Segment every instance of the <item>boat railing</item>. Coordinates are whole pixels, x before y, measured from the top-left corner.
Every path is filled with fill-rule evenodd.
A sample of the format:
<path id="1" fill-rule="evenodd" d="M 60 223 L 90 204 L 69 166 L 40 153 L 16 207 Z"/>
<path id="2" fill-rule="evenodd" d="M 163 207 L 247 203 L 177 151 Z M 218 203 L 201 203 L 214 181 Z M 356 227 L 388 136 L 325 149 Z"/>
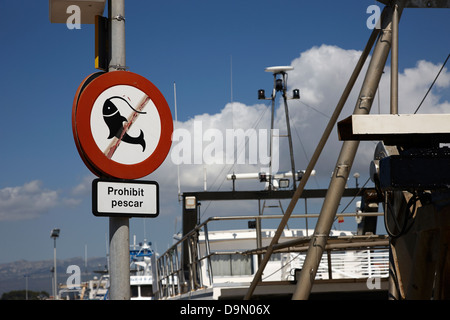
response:
<path id="1" fill-rule="evenodd" d="M 231 254 L 245 256 L 261 255 L 265 253 L 266 247 L 256 248 L 252 250 L 220 250 L 211 251 L 208 228 L 208 224 L 215 221 L 221 221 L 263 219 L 281 219 L 280 215 L 267 215 L 265 216 L 241 216 L 213 217 L 209 218 L 178 240 L 165 252 L 157 260 L 155 278 L 157 282 L 157 294 L 159 299 L 165 299 L 201 289 L 210 288 L 216 283 L 220 283 L 220 276 L 213 274 L 212 257 Z M 364 278 L 377 277 L 388 277 L 388 265 L 389 261 L 388 244 L 388 237 L 375 235 L 347 236 L 330 238 L 323 256 L 316 279 Z M 285 260 L 289 262 L 279 266 L 281 271 L 285 267 L 289 272 L 279 272 L 277 277 L 267 277 L 266 281 L 295 281 L 295 271 L 301 270 L 308 246 L 310 236 L 305 236 L 293 240 L 280 243 L 274 246 L 273 253 L 291 254 Z M 351 213 L 337 214 L 344 216 L 371 216 L 382 215 L 382 213 L 371 212 L 372 213 Z M 291 218 L 314 218 L 319 216 L 314 214 L 291 215 Z M 253 275 L 249 274 L 247 283 L 252 280 Z M 278 275 L 285 274 L 284 278 Z"/>
<path id="2" fill-rule="evenodd" d="M 351 250 L 345 251 L 347 252 L 327 250 L 324 254 L 319 265 L 315 280 L 349 279 L 388 278 L 389 274 L 389 252 L 385 247 L 384 249 Z M 306 257 L 304 253 L 298 255 L 294 261 L 290 266 L 291 270 L 300 271 Z M 296 274 L 290 273 L 290 280 L 295 280 Z"/>

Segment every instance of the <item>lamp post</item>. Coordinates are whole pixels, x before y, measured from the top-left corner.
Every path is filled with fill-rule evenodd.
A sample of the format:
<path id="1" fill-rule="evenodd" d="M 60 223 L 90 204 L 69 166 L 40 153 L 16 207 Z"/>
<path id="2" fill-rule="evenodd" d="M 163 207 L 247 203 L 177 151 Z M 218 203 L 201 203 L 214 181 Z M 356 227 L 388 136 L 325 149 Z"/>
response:
<path id="1" fill-rule="evenodd" d="M 59 228 L 56 228 L 51 231 L 51 235 L 50 235 L 54 240 L 54 263 L 53 274 L 54 278 L 53 285 L 53 294 L 55 300 L 57 296 L 57 275 L 56 256 L 56 240 L 59 236 L 60 230 Z"/>
<path id="2" fill-rule="evenodd" d="M 28 279 L 29 275 L 28 274 L 24 275 L 26 284 L 25 288 L 26 286 L 25 293 L 25 300 L 28 300 Z"/>

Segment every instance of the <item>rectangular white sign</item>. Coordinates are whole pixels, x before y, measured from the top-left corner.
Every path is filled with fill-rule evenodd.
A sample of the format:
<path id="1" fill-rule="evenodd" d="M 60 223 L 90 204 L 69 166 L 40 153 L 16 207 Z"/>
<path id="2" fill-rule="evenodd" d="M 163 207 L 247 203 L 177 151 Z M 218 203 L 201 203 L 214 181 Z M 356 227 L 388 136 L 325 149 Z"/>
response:
<path id="1" fill-rule="evenodd" d="M 95 179 L 92 185 L 92 191 L 93 197 L 92 206 L 93 214 L 97 216 L 121 216 L 144 217 L 156 217 L 159 213 L 159 187 L 157 182 L 153 181 L 114 181 Z"/>

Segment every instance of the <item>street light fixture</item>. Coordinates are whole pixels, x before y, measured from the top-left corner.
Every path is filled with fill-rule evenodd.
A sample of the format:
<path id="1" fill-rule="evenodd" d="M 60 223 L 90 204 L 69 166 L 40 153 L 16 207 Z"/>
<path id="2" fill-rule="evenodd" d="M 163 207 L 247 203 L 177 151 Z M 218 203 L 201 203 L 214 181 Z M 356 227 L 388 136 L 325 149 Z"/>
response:
<path id="1" fill-rule="evenodd" d="M 51 238 L 55 238 L 55 239 L 59 237 L 60 229 L 56 228 L 52 230 L 51 233 Z"/>
<path id="2" fill-rule="evenodd" d="M 56 240 L 59 236 L 60 232 L 60 229 L 59 228 L 55 228 L 53 229 L 52 229 L 50 237 L 54 239 L 54 264 L 53 273 L 54 278 L 53 285 L 53 296 L 55 300 L 57 296 L 57 275 L 56 256 Z"/>

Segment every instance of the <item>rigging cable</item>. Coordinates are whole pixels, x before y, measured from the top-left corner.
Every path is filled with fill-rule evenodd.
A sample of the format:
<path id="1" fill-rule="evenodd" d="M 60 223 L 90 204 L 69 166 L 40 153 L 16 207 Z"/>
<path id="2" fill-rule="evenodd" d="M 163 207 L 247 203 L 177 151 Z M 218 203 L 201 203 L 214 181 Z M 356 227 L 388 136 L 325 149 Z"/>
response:
<path id="1" fill-rule="evenodd" d="M 414 113 L 415 115 L 419 109 L 422 105 L 422 104 L 426 98 L 428 94 L 431 90 L 436 81 L 439 76 L 445 65 L 449 59 L 450 58 L 450 54 L 449 54 L 446 59 L 438 73 L 435 78 L 428 90 L 423 99 L 422 100 Z"/>
<path id="2" fill-rule="evenodd" d="M 303 151 L 303 152 L 308 164 L 310 162 L 310 158 L 309 158 L 305 148 L 298 132 L 296 127 L 294 125 L 293 127 L 299 141 L 301 147 Z M 318 188 L 319 188 L 319 185 L 317 177 L 314 174 L 314 179 Z"/>
<path id="3" fill-rule="evenodd" d="M 365 187 L 370 180 L 370 176 L 366 181 L 359 189 L 356 195 L 353 196 L 353 197 L 341 211 L 341 213 L 345 213 L 344 212 L 353 202 L 360 194 L 361 196 L 361 192 Z M 334 224 L 335 221 L 339 219 L 338 218 L 336 215 L 333 222 L 333 228 L 337 230 L 338 230 Z"/>
<path id="4" fill-rule="evenodd" d="M 394 212 L 394 208 L 388 198 L 388 195 L 386 194 L 385 204 L 386 208 L 384 219 L 385 228 L 389 236 L 394 239 L 398 238 L 407 233 L 411 228 L 415 220 L 415 216 L 417 207 L 417 202 L 420 201 L 424 194 L 419 194 L 415 192 L 406 204 L 403 214 L 404 216 L 402 225 L 400 225 Z M 397 233 L 395 233 L 389 228 L 388 221 L 389 217 L 387 216 L 390 215 L 397 229 Z M 400 214 L 396 215 L 399 216 Z"/>
<path id="5" fill-rule="evenodd" d="M 262 113 L 252 126 L 254 130 L 259 124 L 264 116 L 264 115 L 268 109 L 269 108 L 264 108 L 264 109 Z M 216 183 L 220 176 L 221 177 L 223 173 L 226 168 L 226 165 L 224 165 L 214 180 L 211 186 L 211 189 Z M 203 216 L 207 211 L 211 203 L 211 201 L 209 201 L 206 207 L 201 215 L 200 216 L 199 214 L 200 220 Z M 238 152 L 237 157 L 239 156 L 241 152 L 245 150 L 247 143 L 246 141 L 240 150 Z M 225 181 L 225 178 L 223 178 L 221 184 L 217 187 L 217 191 L 219 191 Z M 228 172 L 229 174 L 234 167 L 236 163 L 233 163 L 229 169 Z"/>
<path id="6" fill-rule="evenodd" d="M 395 216 L 394 212 L 393 207 L 388 198 L 387 193 L 385 199 L 386 211 L 384 216 L 384 220 L 385 228 L 387 232 L 391 238 L 397 238 L 403 235 L 409 231 L 412 226 L 414 222 L 414 214 L 417 207 L 417 203 L 423 195 L 415 192 L 409 200 L 406 205 L 404 212 L 405 217 L 401 226 Z M 438 78 L 443 69 L 450 57 L 450 53 L 448 55 L 436 76 L 425 95 L 416 109 L 414 113 L 415 115 L 422 105 Z M 397 233 L 393 233 L 390 229 L 388 225 L 388 215 L 391 215 L 395 225 L 397 229 Z M 413 221 L 409 225 L 408 224 L 409 221 Z"/>
<path id="7" fill-rule="evenodd" d="M 318 109 L 315 108 L 311 106 L 300 100 L 297 100 L 301 103 L 307 107 L 311 108 L 312 109 L 318 113 L 329 119 L 330 119 L 330 116 L 324 113 Z"/>

